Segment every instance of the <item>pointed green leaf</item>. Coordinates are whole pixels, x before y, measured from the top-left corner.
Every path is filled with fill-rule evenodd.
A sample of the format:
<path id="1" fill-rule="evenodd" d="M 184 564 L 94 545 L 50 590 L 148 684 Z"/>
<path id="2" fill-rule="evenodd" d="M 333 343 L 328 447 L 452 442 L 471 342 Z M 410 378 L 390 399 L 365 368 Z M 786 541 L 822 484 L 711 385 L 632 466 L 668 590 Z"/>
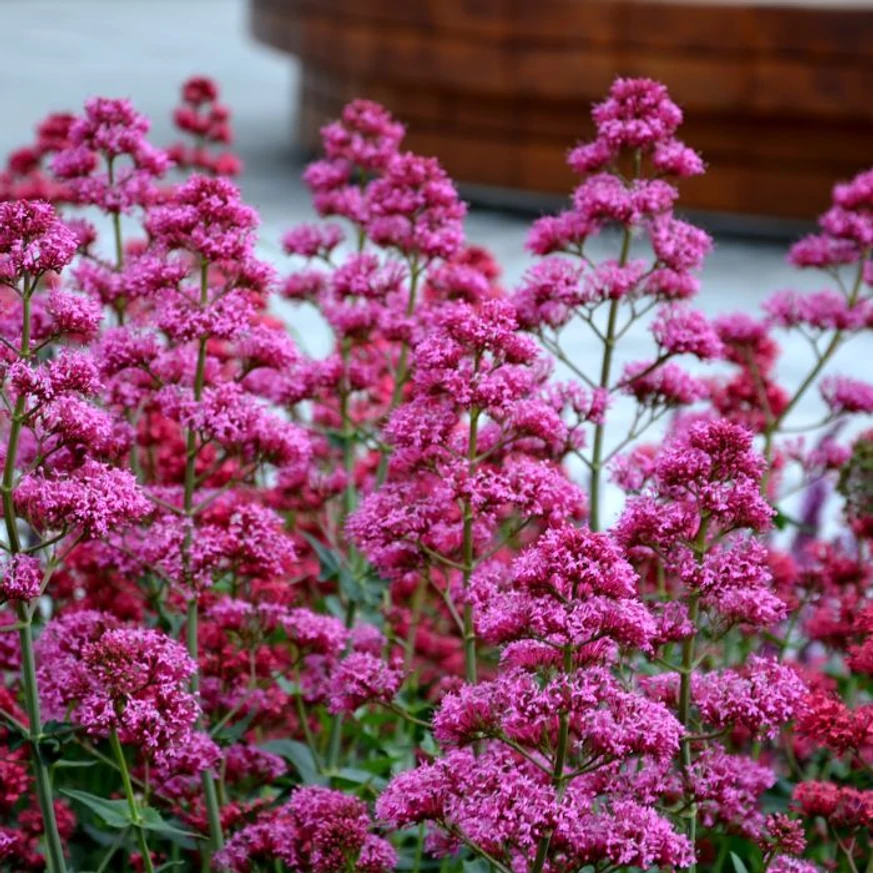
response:
<path id="1" fill-rule="evenodd" d="M 308 784 L 317 784 L 324 781 L 319 773 L 317 764 L 309 747 L 303 743 L 288 739 L 276 739 L 261 744 L 260 748 L 277 755 L 289 761 L 297 771 L 303 783 Z"/>
<path id="2" fill-rule="evenodd" d="M 128 805 L 125 800 L 108 800 L 87 792 L 70 789 L 61 789 L 60 793 L 86 806 L 100 817 L 106 825 L 116 828 L 126 828 L 132 826 L 132 821 Z"/>
<path id="3" fill-rule="evenodd" d="M 354 784 L 366 784 L 377 781 L 381 782 L 385 780 L 378 780 L 374 774 L 363 769 L 347 767 L 335 770 L 335 777 Z"/>
<path id="4" fill-rule="evenodd" d="M 229 725 L 223 725 L 219 730 L 214 732 L 212 736 L 220 745 L 232 745 L 239 741 L 249 728 L 255 717 L 258 713 L 257 709 L 252 708 L 239 720 Z"/>
<path id="5" fill-rule="evenodd" d="M 158 811 L 150 807 L 146 807 L 139 810 L 141 821 L 141 827 L 144 829 L 161 833 L 169 836 L 173 836 L 197 839 L 203 839 L 201 835 L 195 833 L 182 830 L 167 822 L 163 819 Z"/>
<path id="6" fill-rule="evenodd" d="M 71 722 L 67 722 L 55 720 L 50 720 L 44 723 L 42 733 L 42 737 L 55 736 L 67 736 L 76 732 L 76 727 Z"/>
<path id="7" fill-rule="evenodd" d="M 97 765 L 98 762 L 93 760 L 74 760 L 60 759 L 53 764 L 54 769 L 74 769 L 89 768 Z"/>
<path id="8" fill-rule="evenodd" d="M 319 581 L 326 581 L 336 577 L 340 569 L 340 562 L 336 555 L 331 551 L 322 543 L 310 535 L 304 532 L 302 535 L 313 548 L 318 556 L 321 567 L 321 571 L 319 577 Z"/>
<path id="9" fill-rule="evenodd" d="M 731 851 L 730 853 L 731 857 L 736 873 L 749 873 L 748 869 L 743 861 L 735 852 Z"/>
<path id="10" fill-rule="evenodd" d="M 276 683 L 282 691 L 289 695 L 297 695 L 301 694 L 302 690 L 300 683 L 290 680 L 283 676 L 280 675 L 275 678 Z"/>

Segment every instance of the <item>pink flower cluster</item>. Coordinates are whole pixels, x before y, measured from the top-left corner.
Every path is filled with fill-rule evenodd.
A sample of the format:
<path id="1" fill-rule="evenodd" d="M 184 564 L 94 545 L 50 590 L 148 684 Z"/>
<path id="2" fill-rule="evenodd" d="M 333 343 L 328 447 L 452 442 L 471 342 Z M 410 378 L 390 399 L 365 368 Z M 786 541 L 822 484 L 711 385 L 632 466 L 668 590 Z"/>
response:
<path id="1" fill-rule="evenodd" d="M 129 212 L 135 207 L 149 206 L 157 197 L 156 179 L 162 177 L 171 164 L 165 152 L 151 145 L 146 137 L 150 126 L 148 119 L 136 111 L 129 101 L 120 99 L 94 98 L 87 102 L 84 116 L 71 122 L 65 147 L 58 151 L 52 162 L 52 170 L 60 179 L 67 180 L 73 201 L 79 204 L 97 206 L 109 213 Z"/>
<path id="2" fill-rule="evenodd" d="M 428 158 L 398 150 L 405 131 L 381 106 L 366 100 L 355 100 L 345 108 L 341 120 L 325 127 L 322 133 L 327 159 L 310 165 L 303 177 L 312 191 L 316 208 L 322 216 L 334 215 L 346 218 L 358 225 L 376 245 L 396 250 L 408 258 L 426 260 L 450 257 L 458 251 L 463 241 L 461 222 L 466 212 L 451 181 L 434 158 Z"/>
<path id="3" fill-rule="evenodd" d="M 216 858 L 217 869 L 239 873 L 252 870 L 254 864 L 259 862 L 280 861 L 292 869 L 313 873 L 385 873 L 395 868 L 396 854 L 388 841 L 371 833 L 371 824 L 364 802 L 343 793 L 316 786 L 306 786 L 296 790 L 287 804 L 262 816 L 254 823 L 240 830 Z"/>
<path id="4" fill-rule="evenodd" d="M 69 614 L 49 624 L 40 638 L 37 650 L 42 691 L 47 714 L 61 720 L 66 714 L 89 734 L 103 736 L 114 731 L 122 742 L 137 745 L 148 757 L 158 761 L 186 745 L 200 711 L 196 699 L 187 689 L 187 683 L 198 667 L 182 646 L 157 631 L 120 627 L 113 616 L 90 611 Z"/>
<path id="5" fill-rule="evenodd" d="M 6 284 L 15 287 L 21 278 L 28 277 L 31 282 L 45 273 L 59 271 L 69 264 L 73 258 L 77 247 L 75 235 L 59 219 L 50 205 L 42 201 L 18 200 L 0 203 L 0 279 Z"/>
<path id="6" fill-rule="evenodd" d="M 219 86 L 209 77 L 194 76 L 184 82 L 181 91 L 181 101 L 173 113 L 173 120 L 177 129 L 191 138 L 193 143 L 180 142 L 170 147 L 167 151 L 169 157 L 177 167 L 194 170 L 219 176 L 234 177 L 243 170 L 242 161 L 233 152 L 225 151 L 216 154 L 210 149 L 232 145 L 231 110 L 220 99 Z"/>

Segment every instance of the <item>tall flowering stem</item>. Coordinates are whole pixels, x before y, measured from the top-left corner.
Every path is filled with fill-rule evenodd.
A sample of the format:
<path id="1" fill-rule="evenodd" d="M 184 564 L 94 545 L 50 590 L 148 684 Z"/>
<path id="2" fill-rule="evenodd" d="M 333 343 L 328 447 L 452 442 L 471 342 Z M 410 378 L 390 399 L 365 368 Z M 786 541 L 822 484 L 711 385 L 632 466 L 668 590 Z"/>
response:
<path id="1" fill-rule="evenodd" d="M 680 684 L 677 717 L 687 733 L 682 737 L 681 756 L 681 763 L 684 779 L 690 782 L 693 777 L 693 744 L 689 735 L 692 729 L 692 709 L 691 686 L 695 665 L 697 629 L 700 618 L 700 593 L 693 591 L 688 594 L 686 602 L 689 623 L 695 630 L 688 635 L 682 643 L 679 673 Z M 700 521 L 699 531 L 692 546 L 695 559 L 700 567 L 704 564 L 707 544 L 708 519 L 704 517 Z M 697 829 L 697 802 L 691 798 L 687 812 L 688 822 L 687 829 L 689 840 L 692 845 L 696 845 Z M 694 873 L 696 866 L 696 862 L 689 868 Z"/>
<path id="2" fill-rule="evenodd" d="M 52 209 L 45 203 L 12 202 L 0 205 L 0 225 L 4 226 L 0 245 L 1 281 L 19 297 L 21 306 L 20 345 L 15 354 L 15 366 L 22 368 L 22 375 L 29 374 L 34 364 L 34 352 L 32 348 L 32 305 L 41 277 L 47 272 L 61 269 L 71 260 L 75 250 L 75 241 L 71 232 L 56 218 Z M 51 873 L 65 873 L 66 863 L 55 811 L 51 777 L 40 748 L 43 726 L 34 650 L 33 625 L 43 581 L 40 577 L 36 584 L 15 592 L 21 654 L 21 679 L 28 721 L 28 738 Z M 16 474 L 19 462 L 19 443 L 32 401 L 20 385 L 9 419 L 2 482 L 2 502 L 10 565 L 5 568 L 8 586 L 11 568 L 33 560 L 22 547 L 14 496 L 17 483 Z M 4 386 L 4 400 L 9 408 L 9 386 L 7 382 Z"/>
<path id="3" fill-rule="evenodd" d="M 124 248 L 121 221 L 121 215 L 120 211 L 113 211 L 111 215 L 112 219 L 115 253 L 115 265 L 117 270 L 121 270 L 123 266 L 124 254 Z M 113 188 L 115 184 L 114 173 L 114 156 L 110 156 L 107 161 L 107 171 L 108 185 Z M 119 323 L 123 323 L 124 315 L 123 307 L 120 306 L 118 310 Z"/>
<path id="4" fill-rule="evenodd" d="M 403 397 L 403 393 L 409 377 L 409 355 L 410 351 L 408 342 L 404 340 L 401 344 L 390 402 L 388 409 L 389 414 L 399 405 Z M 411 318 L 415 311 L 419 284 L 422 270 L 415 259 L 410 262 L 410 279 L 408 300 L 405 312 L 407 318 Z M 375 483 L 377 488 L 384 483 L 387 474 L 390 451 L 386 445 L 382 450 L 377 471 Z"/>
<path id="5" fill-rule="evenodd" d="M 166 152 L 178 168 L 214 176 L 233 177 L 239 174 L 243 168 L 242 162 L 238 155 L 227 149 L 233 142 L 234 135 L 231 123 L 231 109 L 221 101 L 219 85 L 210 78 L 203 76 L 194 76 L 183 82 L 180 103 L 174 108 L 173 119 L 176 128 L 184 139 L 172 145 Z"/>
<path id="6" fill-rule="evenodd" d="M 668 866 L 688 864 L 691 845 L 664 819 L 643 808 L 636 792 L 649 790 L 638 782 L 641 762 L 654 769 L 668 765 L 678 748 L 682 727 L 664 706 L 627 688 L 605 665 L 614 660 L 623 661 L 636 646 L 648 647 L 655 625 L 634 592 L 634 573 L 610 535 L 567 524 L 554 526 L 518 555 L 509 567 L 480 568 L 472 582 L 478 629 L 484 641 L 502 648 L 501 667 L 495 677 L 467 684 L 444 697 L 434 718 L 434 736 L 444 749 L 443 757 L 396 777 L 378 801 L 377 812 L 399 827 L 427 820 L 444 838 L 431 841 L 436 854 L 448 854 L 459 842 L 501 870 L 579 869 L 588 865 Z M 597 802 L 589 793 L 594 784 L 599 785 Z"/>
<path id="7" fill-rule="evenodd" d="M 468 596 L 471 577 L 475 569 L 473 528 L 474 518 L 471 497 L 465 497 L 462 506 L 462 549 L 463 579 L 462 586 L 465 596 L 463 611 L 463 631 L 465 674 L 466 680 L 471 683 L 476 681 L 477 666 L 476 639 L 473 617 L 473 607 Z M 478 447 L 478 434 L 480 410 L 474 406 L 469 413 L 469 425 L 467 459 L 468 463 L 468 475 L 471 479 L 475 475 Z M 474 366 L 474 372 L 478 371 L 478 366 Z"/>
<path id="8" fill-rule="evenodd" d="M 84 115 L 70 124 L 64 145 L 51 163 L 56 176 L 66 181 L 72 201 L 79 205 L 97 206 L 111 218 L 114 244 L 114 265 L 99 263 L 85 265 L 84 284 L 89 283 L 113 309 L 119 324 L 124 323 L 129 298 L 119 278 L 124 265 L 124 243 L 122 233 L 122 214 L 148 207 L 157 197 L 156 180 L 165 174 L 171 164 L 166 153 L 150 144 L 146 138 L 150 125 L 146 117 L 136 112 L 128 101 L 94 98 L 87 102 Z"/>
<path id="9" fill-rule="evenodd" d="M 342 442 L 343 468 L 346 478 L 343 510 L 340 514 L 340 524 L 344 525 L 346 519 L 357 507 L 357 496 L 355 484 L 355 445 L 353 437 L 353 423 L 350 412 L 352 390 L 350 382 L 350 339 L 342 339 L 341 349 L 342 375 L 339 389 L 340 419 L 341 423 L 340 438 Z M 331 721 L 326 762 L 327 770 L 334 770 L 338 765 L 341 748 L 344 712 L 337 712 Z M 350 569 L 355 579 L 359 579 L 362 574 L 361 558 L 354 546 L 348 548 L 348 561 Z M 354 598 L 349 598 L 345 608 L 345 626 L 349 630 L 354 626 L 358 605 Z"/>
<path id="10" fill-rule="evenodd" d="M 742 727 L 753 736 L 769 736 L 798 710 L 804 687 L 792 669 L 782 666 L 777 658 L 750 656 L 743 665 L 705 671 L 698 660 L 698 646 L 709 649 L 739 621 L 750 629 L 773 625 L 787 617 L 786 605 L 772 593 L 764 548 L 747 534 L 768 531 L 773 511 L 759 493 L 766 463 L 752 448 L 752 435 L 742 427 L 723 421 L 695 423 L 669 443 L 654 461 L 641 494 L 630 501 L 616 528 L 619 539 L 642 570 L 649 561 L 661 567 L 674 599 L 665 599 L 657 611 L 663 624 L 661 645 L 681 642 L 681 659 L 678 664 L 662 661 L 664 668 L 675 670 L 655 682 L 667 700 L 675 700 L 677 718 L 683 729 L 679 764 L 682 800 L 675 814 L 685 820 L 690 842 L 696 841 L 701 806 L 712 825 L 712 785 L 707 782 L 709 768 L 743 767 L 742 758 L 728 764 L 718 738 Z"/>
<path id="11" fill-rule="evenodd" d="M 590 524 L 595 530 L 603 526 L 605 465 L 623 448 L 632 443 L 669 410 L 692 403 L 705 395 L 705 387 L 671 361 L 682 354 L 707 359 L 718 356 L 722 348 L 706 318 L 682 304 L 698 290 L 697 273 L 712 244 L 706 233 L 673 217 L 673 206 L 679 192 L 664 177 L 686 178 L 703 172 L 703 163 L 699 156 L 675 137 L 683 116 L 662 85 L 648 80 L 617 80 L 607 100 L 594 107 L 595 141 L 578 145 L 569 155 L 568 164 L 585 179 L 574 192 L 571 209 L 536 221 L 527 239 L 528 250 L 546 258 L 529 270 L 514 297 L 522 326 L 536 334 L 547 349 L 592 391 L 586 415 L 594 430 L 591 451 L 578 444 L 573 451 L 590 473 Z M 622 377 L 614 379 L 619 339 L 656 306 L 658 312 L 652 327 L 657 353 L 652 361 L 626 362 Z M 588 375 L 577 365 L 561 346 L 560 331 L 574 319 L 584 323 L 604 349 L 598 374 Z M 624 395 L 635 399 L 637 408 L 628 435 L 612 447 L 606 444 L 606 409 Z M 585 252 L 586 242 L 612 225 L 620 231 L 620 249 L 616 258 L 595 265 Z M 633 237 L 645 235 L 651 247 L 652 259 L 631 258 Z"/>
<path id="12" fill-rule="evenodd" d="M 569 439 L 567 431 L 547 400 L 535 346 L 518 331 L 513 311 L 504 301 L 484 300 L 474 306 L 467 303 L 450 303 L 439 309 L 432 331 L 415 348 L 410 398 L 393 413 L 384 433 L 393 450 L 385 487 L 366 498 L 347 524 L 350 533 L 368 559 L 387 579 L 426 581 L 440 594 L 460 635 L 465 675 L 475 682 L 478 659 L 472 579 L 481 566 L 503 550 L 515 537 L 532 535 L 538 526 L 584 512 L 584 498 L 553 463 Z"/>
<path id="13" fill-rule="evenodd" d="M 195 176 L 182 188 L 183 208 L 169 207 L 154 211 L 149 219 L 150 231 L 168 247 L 185 249 L 196 258 L 199 297 L 193 307 L 192 324 L 196 339 L 196 356 L 191 386 L 191 407 L 195 413 L 204 400 L 208 343 L 210 339 L 210 316 L 220 319 L 218 307 L 232 300 L 234 272 L 245 271 L 251 245 L 246 235 L 256 222 L 251 211 L 239 204 L 237 190 L 227 182 Z M 195 661 L 199 658 L 199 589 L 192 570 L 192 551 L 197 517 L 204 509 L 195 505 L 198 463 L 207 444 L 200 441 L 197 424 L 192 419 L 186 427 L 182 509 L 187 522 L 181 548 L 181 566 L 188 597 L 185 627 L 188 652 Z M 218 793 L 214 775 L 204 770 L 202 777 L 212 851 L 218 851 L 223 844 Z M 228 262 L 227 287 L 212 300 L 210 294 L 210 268 L 217 262 Z M 199 678 L 196 672 L 192 676 L 192 690 L 197 693 Z"/>
<path id="14" fill-rule="evenodd" d="M 605 422 L 601 421 L 595 424 L 594 430 L 592 456 L 590 464 L 591 480 L 589 523 L 593 530 L 600 530 L 601 506 L 601 482 L 603 474 L 603 452 L 605 433 Z M 617 320 L 619 309 L 619 299 L 613 299 L 609 305 L 606 331 L 603 337 L 603 354 L 599 382 L 599 387 L 602 392 L 607 392 L 610 388 L 613 358 L 615 349 Z M 629 229 L 625 228 L 619 260 L 619 267 L 625 267 L 629 252 L 631 236 Z"/>
<path id="15" fill-rule="evenodd" d="M 825 268 L 830 275 L 835 276 L 842 293 L 838 296 L 823 294 L 804 299 L 789 292 L 777 293 L 765 306 L 773 323 L 781 327 L 801 330 L 812 339 L 815 363 L 787 401 L 774 410 L 764 397 L 764 404 L 769 416 L 764 431 L 765 443 L 764 454 L 768 460 L 772 459 L 775 439 L 785 421 L 820 376 L 847 338 L 865 327 L 870 295 L 865 296 L 865 274 L 871 251 L 866 235 L 862 234 L 860 239 L 842 236 L 835 241 L 844 247 L 841 257 L 830 263 L 822 252 L 810 263 L 808 249 L 815 246 L 833 246 L 835 242 L 826 232 L 822 237 L 807 238 L 796 245 L 790 257 L 798 266 Z M 848 259 L 856 262 L 853 280 L 848 287 L 841 281 L 840 270 Z M 822 219 L 825 226 L 837 223 L 833 215 L 842 209 L 837 205 Z M 831 334 L 824 348 L 820 349 L 818 343 L 825 333 Z M 837 195 L 837 203 L 846 198 L 844 193 Z M 844 191 L 852 186 L 837 186 Z M 856 186 L 861 188 L 862 182 L 856 181 Z M 846 246 L 854 248 L 846 253 Z"/>
<path id="16" fill-rule="evenodd" d="M 191 427 L 186 436 L 186 460 L 184 482 L 183 509 L 190 522 L 183 550 L 184 571 L 190 585 L 190 554 L 193 526 L 197 460 L 198 456 L 196 431 Z M 212 852 L 218 852 L 225 844 L 220 814 L 220 805 L 215 776 L 208 770 L 203 771 L 202 780 Z M 199 658 L 199 605 L 196 595 L 188 601 L 185 620 L 186 645 L 189 654 L 196 664 Z M 198 343 L 193 386 L 193 399 L 196 404 L 202 400 L 205 377 L 207 338 L 202 336 Z M 201 256 L 200 269 L 200 307 L 204 309 L 209 305 L 209 263 Z M 191 678 L 191 689 L 194 694 L 199 693 L 199 672 L 195 671 Z"/>
<path id="17" fill-rule="evenodd" d="M 570 740 L 570 717 L 568 711 L 561 711 L 558 720 L 558 733 L 552 778 L 552 783 L 556 793 L 556 800 L 560 804 L 566 789 L 567 781 L 564 777 L 564 772 Z M 540 839 L 530 873 L 542 873 L 548 858 L 552 835 L 552 831 L 548 830 Z M 574 669 L 574 654 L 571 647 L 565 646 L 562 652 L 562 666 L 565 674 L 570 675 Z"/>

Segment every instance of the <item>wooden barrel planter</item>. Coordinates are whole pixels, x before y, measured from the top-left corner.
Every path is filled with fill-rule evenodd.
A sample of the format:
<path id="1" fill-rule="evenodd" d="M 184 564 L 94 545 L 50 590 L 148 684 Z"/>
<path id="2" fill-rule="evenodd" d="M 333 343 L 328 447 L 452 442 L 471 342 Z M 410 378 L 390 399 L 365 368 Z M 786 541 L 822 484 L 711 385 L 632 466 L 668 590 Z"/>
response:
<path id="1" fill-rule="evenodd" d="M 563 161 L 570 145 L 591 135 L 590 104 L 601 98 L 616 75 L 652 77 L 664 81 L 687 115 L 680 136 L 703 154 L 712 169 L 703 177 L 683 184 L 683 205 L 705 210 L 809 218 L 827 206 L 831 184 L 873 164 L 873 2 L 849 0 L 742 2 L 674 2 L 661 0 L 250 0 L 252 29 L 259 40 L 299 57 L 302 65 L 298 142 L 317 150 L 319 128 L 352 97 L 368 97 L 386 105 L 408 125 L 408 148 L 437 156 L 459 181 L 536 192 L 566 193 L 575 180 Z"/>

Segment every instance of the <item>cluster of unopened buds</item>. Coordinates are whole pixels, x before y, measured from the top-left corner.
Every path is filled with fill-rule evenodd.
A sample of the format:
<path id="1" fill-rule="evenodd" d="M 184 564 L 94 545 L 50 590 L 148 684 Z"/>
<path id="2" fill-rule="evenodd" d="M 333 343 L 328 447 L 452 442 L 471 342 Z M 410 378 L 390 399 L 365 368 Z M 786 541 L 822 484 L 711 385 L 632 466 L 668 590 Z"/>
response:
<path id="1" fill-rule="evenodd" d="M 404 127 L 377 104 L 359 99 L 323 130 L 324 156 L 304 171 L 320 221 L 287 231 L 282 263 L 268 263 L 257 252 L 257 215 L 236 188 L 230 112 L 209 78 L 186 81 L 174 119 L 185 141 L 164 150 L 148 140 L 149 123 L 127 100 L 93 98 L 79 115 L 51 115 L 0 176 L 0 497 L 0 871 L 193 870 L 329 873 L 681 870 L 794 873 L 873 871 L 873 435 L 862 419 L 873 411 L 873 386 L 830 366 L 840 348 L 873 327 L 873 170 L 837 186 L 818 231 L 792 246 L 790 263 L 822 274 L 821 292 L 778 291 L 760 311 L 708 318 L 691 305 L 712 239 L 674 214 L 681 179 L 705 172 L 702 158 L 677 138 L 683 114 L 658 82 L 620 78 L 593 112 L 595 137 L 568 155 L 580 179 L 567 210 L 535 221 L 526 244 L 536 260 L 512 289 L 503 286 L 493 257 L 464 239 L 465 205 L 437 160 L 403 150 Z M 272 305 L 314 306 L 335 341 L 324 359 L 306 354 Z M 809 345 L 791 385 L 780 382 L 778 334 L 787 330 Z"/>

